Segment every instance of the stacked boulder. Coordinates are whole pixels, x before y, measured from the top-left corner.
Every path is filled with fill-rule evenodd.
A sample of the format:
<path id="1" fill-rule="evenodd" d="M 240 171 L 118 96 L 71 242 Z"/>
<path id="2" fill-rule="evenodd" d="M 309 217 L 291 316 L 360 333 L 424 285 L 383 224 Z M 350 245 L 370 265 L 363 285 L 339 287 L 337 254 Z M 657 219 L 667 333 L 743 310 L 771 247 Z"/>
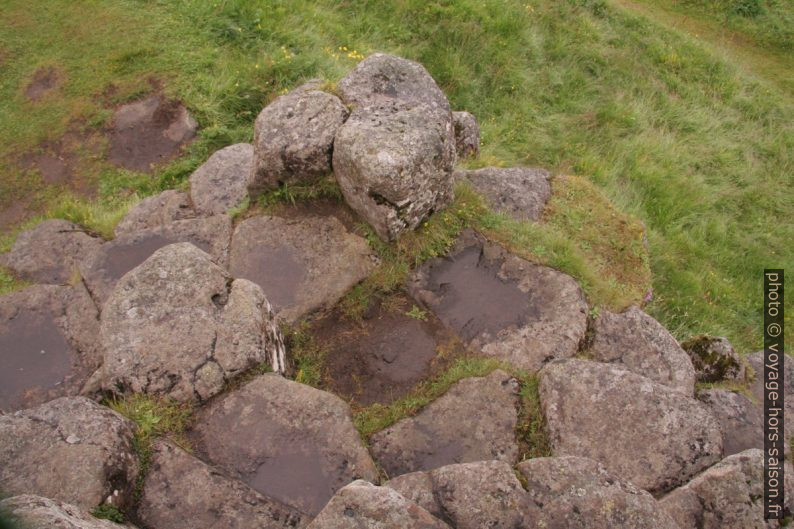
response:
<path id="1" fill-rule="evenodd" d="M 332 307 L 379 263 L 368 243 L 334 212 L 243 212 L 245 204 L 266 191 L 313 184 L 333 173 L 348 206 L 385 241 L 394 240 L 451 202 L 454 181 L 467 181 L 494 210 L 522 222 L 539 222 L 553 187 L 548 171 L 526 168 L 491 168 L 453 171 L 457 159 L 479 153 L 479 129 L 471 113 L 455 112 L 430 74 L 417 62 L 377 53 L 363 61 L 329 93 L 315 80 L 271 102 L 256 119 L 253 144 L 236 144 L 217 151 L 190 176 L 190 192 L 170 190 L 139 202 L 116 227 L 116 239 L 107 242 L 67 221 L 48 221 L 22 235 L 0 263 L 36 285 L 3 297 L 0 304 L 0 363 L 10 366 L 0 376 L 0 490 L 9 497 L 0 504 L 13 518 L 38 526 L 108 529 L 124 526 L 90 517 L 96 507 L 124 510 L 144 529 L 247 527 L 332 529 L 353 527 L 466 529 L 484 527 L 617 528 L 777 527 L 762 521 L 759 380 L 749 388 L 754 397 L 721 389 L 696 390 L 695 381 L 744 381 L 749 371 L 726 341 L 701 338 L 681 346 L 661 324 L 636 306 L 617 314 L 602 309 L 597 318 L 575 279 L 561 272 L 523 259 L 471 229 L 462 232 L 446 256 L 429 260 L 415 268 L 404 290 L 474 354 L 496 359 L 501 367 L 483 375 L 464 377 L 426 406 L 361 440 L 349 403 L 332 394 L 288 378 L 293 372 L 279 324 L 302 322 L 309 314 Z M 134 395 L 182 402 L 197 407 L 188 437 L 193 450 L 161 438 L 143 448 L 134 423 L 87 397 Z M 523 440 L 516 434 L 531 421 L 544 424 L 552 455 L 522 460 Z M 518 373 L 537 375 L 541 417 L 528 417 Z M 763 358 L 756 354 L 748 362 L 758 371 Z"/>

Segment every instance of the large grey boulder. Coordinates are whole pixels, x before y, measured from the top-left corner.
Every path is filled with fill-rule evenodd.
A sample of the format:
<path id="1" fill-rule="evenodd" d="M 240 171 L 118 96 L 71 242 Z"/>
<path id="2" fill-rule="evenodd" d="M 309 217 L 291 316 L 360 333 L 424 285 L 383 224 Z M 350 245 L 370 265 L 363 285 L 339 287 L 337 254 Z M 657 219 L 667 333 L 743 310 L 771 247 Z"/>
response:
<path id="1" fill-rule="evenodd" d="M 435 516 L 446 521 L 456 529 L 477 529 L 485 527 L 506 528 L 540 527 L 540 510 L 530 499 L 509 464 L 501 461 L 479 461 L 471 463 L 448 465 L 429 472 L 419 472 L 402 475 L 387 482 L 386 486 L 394 489 L 406 498 L 416 503 Z"/>
<path id="2" fill-rule="evenodd" d="M 114 232 L 117 238 L 122 236 L 168 224 L 174 221 L 194 218 L 196 214 L 190 203 L 189 197 L 186 193 L 174 190 L 167 190 L 157 195 L 145 198 L 135 205 L 116 226 Z"/>
<path id="3" fill-rule="evenodd" d="M 9 495 L 35 494 L 74 504 L 85 511 L 107 502 L 123 509 L 130 504 L 138 471 L 138 463 L 133 448 L 134 424 L 111 410 L 83 397 L 63 397 L 34 408 L 0 416 L 0 490 Z"/>
<path id="4" fill-rule="evenodd" d="M 91 295 L 101 310 L 112 290 L 122 276 L 142 263 L 157 250 L 170 244 L 181 242 L 191 243 L 211 255 L 213 260 L 222 267 L 227 267 L 232 230 L 231 219 L 226 215 L 216 215 L 211 217 L 179 220 L 151 228 L 122 235 L 104 244 L 87 255 L 79 265 L 80 273 Z"/>
<path id="5" fill-rule="evenodd" d="M 618 315 L 603 309 L 594 323 L 594 334 L 589 353 L 594 360 L 619 364 L 629 370 L 672 388 L 687 396 L 694 395 L 695 371 L 689 357 L 670 333 L 657 321 L 637 307 L 633 306 Z"/>
<path id="6" fill-rule="evenodd" d="M 458 111 L 452 113 L 456 144 L 456 152 L 459 159 L 479 156 L 480 148 L 480 127 L 475 118 L 471 113 L 464 111 Z"/>
<path id="7" fill-rule="evenodd" d="M 312 522 L 307 529 L 446 529 L 450 527 L 414 503 L 408 500 L 390 488 L 376 486 L 365 481 L 357 480 L 338 491 Z"/>
<path id="8" fill-rule="evenodd" d="M 376 53 L 363 60 L 337 84 L 337 92 L 344 103 L 357 108 L 380 102 L 385 99 L 398 100 L 415 105 L 420 104 L 428 106 L 432 109 L 450 113 L 450 108 L 446 97 L 427 70 L 420 63 L 388 54 Z"/>
<path id="9" fill-rule="evenodd" d="M 521 221 L 535 221 L 540 220 L 546 203 L 551 196 L 550 173 L 544 169 L 532 168 L 506 168 L 490 167 L 476 170 L 462 171 L 462 175 L 483 196 L 490 207 L 496 211 Z"/>
<path id="10" fill-rule="evenodd" d="M 348 205 L 368 222 L 383 240 L 394 240 L 402 231 L 415 229 L 426 217 L 447 205 L 452 197 L 452 170 L 456 160 L 453 128 L 449 111 L 421 104 L 412 104 L 392 99 L 383 100 L 354 110 L 347 122 L 339 129 L 334 142 L 333 165 L 335 175 Z"/>
<path id="11" fill-rule="evenodd" d="M 337 97 L 320 90 L 313 84 L 308 84 L 276 99 L 261 111 L 254 125 L 254 159 L 248 189 L 253 197 L 265 190 L 277 188 L 283 184 L 310 183 L 331 172 L 331 160 L 335 134 L 348 116 L 348 110 Z"/>
<path id="12" fill-rule="evenodd" d="M 240 143 L 228 146 L 213 153 L 208 160 L 193 172 L 190 177 L 190 197 L 196 211 L 202 215 L 211 215 L 224 214 L 241 205 L 248 196 L 247 190 L 253 166 L 254 150 L 252 144 Z"/>
<path id="13" fill-rule="evenodd" d="M 230 258 L 230 271 L 233 276 L 251 280 L 260 286 L 271 302 L 278 317 L 293 323 L 316 309 L 333 306 L 349 289 L 369 275 L 376 265 L 376 259 L 365 239 L 347 231 L 341 222 L 334 217 L 309 216 L 293 219 L 270 216 L 259 216 L 246 219 L 237 226 L 233 235 Z"/>
<path id="14" fill-rule="evenodd" d="M 520 463 L 517 468 L 524 479 L 528 496 L 539 511 L 537 526 L 552 529 L 578 528 L 585 529 L 643 529 L 647 528 L 666 529 L 680 529 L 674 520 L 663 510 L 649 493 L 611 475 L 597 462 L 587 458 L 567 456 L 534 458 Z"/>
<path id="15" fill-rule="evenodd" d="M 274 370 L 284 371 L 284 345 L 269 303 L 258 286 L 244 279 L 234 280 L 205 253 L 189 243 L 176 243 L 158 250 L 142 264 L 123 276 L 111 294 L 103 310 L 100 335 L 104 357 L 102 386 L 107 390 L 165 395 L 180 401 L 203 401 L 220 392 L 227 381 L 248 369 L 268 361 Z"/>
<path id="16" fill-rule="evenodd" d="M 260 494 L 243 483 L 204 463 L 172 444 L 160 441 L 153 446 L 151 465 L 143 485 L 143 491 L 137 513 L 141 521 L 146 527 L 175 529 L 193 529 L 198 527 L 203 529 L 252 528 L 271 529 L 303 527 L 309 522 L 304 514 L 277 501 Z"/>
<path id="17" fill-rule="evenodd" d="M 751 449 L 728 457 L 696 477 L 685 485 L 674 490 L 660 500 L 660 506 L 671 515 L 681 529 L 768 529 L 780 527 L 779 520 L 764 520 L 764 488 L 763 484 L 764 466 L 764 452 L 759 449 Z M 785 469 L 786 508 L 790 511 L 792 505 L 791 492 L 794 488 L 794 470 L 790 464 L 786 462 Z"/>
<path id="18" fill-rule="evenodd" d="M 409 284 L 409 292 L 438 316 L 442 322 L 456 332 L 472 350 L 506 361 L 519 368 L 535 371 L 551 359 L 571 357 L 576 354 L 587 329 L 587 305 L 583 292 L 573 278 L 550 268 L 533 264 L 510 253 L 471 230 L 465 230 L 446 257 L 429 260 L 416 270 Z"/>
<path id="19" fill-rule="evenodd" d="M 14 524 L 12 527 L 17 527 L 21 529 L 135 529 L 131 524 L 119 524 L 106 520 L 95 518 L 85 510 L 64 502 L 53 500 L 39 496 L 26 494 L 12 497 L 0 501 L 0 512 L 9 514 L 7 521 Z"/>
<path id="20" fill-rule="evenodd" d="M 723 448 L 719 424 L 704 404 L 677 391 L 615 365 L 575 359 L 552 362 L 540 372 L 539 395 L 554 456 L 568 455 L 588 457 L 601 463 L 612 475 L 653 493 L 666 491 L 685 482 L 698 472 L 721 459 Z"/>
<path id="21" fill-rule="evenodd" d="M 727 456 L 738 453 L 751 448 L 763 449 L 763 414 L 762 403 L 754 403 L 746 395 L 728 390 L 714 388 L 697 392 L 697 398 L 706 404 L 719 423 L 723 437 L 724 455 Z"/>
<path id="22" fill-rule="evenodd" d="M 37 405 L 60 396 L 79 394 L 89 377 L 102 363 L 97 340 L 99 325 L 97 309 L 83 285 L 78 284 L 73 287 L 49 285 L 37 285 L 0 297 L 0 411 L 9 411 Z"/>
<path id="23" fill-rule="evenodd" d="M 746 377 L 745 365 L 741 358 L 726 338 L 722 337 L 698 336 L 680 344 L 689 355 L 697 375 L 697 381 L 702 382 L 717 382 L 723 380 L 730 380 L 744 382 Z"/>
<path id="24" fill-rule="evenodd" d="M 82 228 L 74 223 L 58 219 L 43 221 L 32 229 L 20 233 L 10 251 L 5 254 L 0 254 L 0 266 L 6 267 L 23 279 L 38 283 L 65 285 L 73 281 L 76 276 L 76 263 L 88 253 L 102 245 L 102 239 L 90 235 Z"/>
<path id="25" fill-rule="evenodd" d="M 198 448 L 212 462 L 266 496 L 274 498 L 311 515 L 317 514 L 338 489 L 358 478 L 375 481 L 378 473 L 354 426 L 350 407 L 335 395 L 270 374 L 259 377 L 241 388 L 213 402 L 199 413 L 194 433 Z"/>
<path id="26" fill-rule="evenodd" d="M 370 440 L 370 450 L 386 473 L 392 477 L 411 472 L 431 469 L 451 464 L 491 459 L 514 463 L 518 456 L 518 448 L 515 437 L 515 430 L 517 422 L 518 382 L 504 371 L 497 370 L 486 376 L 463 379 L 454 385 L 442 396 L 428 405 L 413 417 L 408 417 L 377 433 Z"/>

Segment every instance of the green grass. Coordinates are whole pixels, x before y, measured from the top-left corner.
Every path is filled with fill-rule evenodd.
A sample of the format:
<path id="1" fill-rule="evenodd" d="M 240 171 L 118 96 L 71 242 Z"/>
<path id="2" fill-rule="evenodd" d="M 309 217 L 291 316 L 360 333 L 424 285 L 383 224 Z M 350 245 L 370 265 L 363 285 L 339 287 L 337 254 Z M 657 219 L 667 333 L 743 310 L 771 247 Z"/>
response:
<path id="1" fill-rule="evenodd" d="M 785 267 L 794 261 L 794 223 L 788 222 L 794 212 L 794 101 L 779 85 L 750 74 L 713 53 L 693 34 L 675 31 L 635 12 L 598 0 L 458 0 L 426 0 L 341 2 L 329 0 L 168 0 L 107 0 L 26 2 L 7 0 L 0 14 L 0 40 L 3 74 L 0 78 L 0 204 L 27 200 L 34 213 L 58 208 L 60 191 L 17 169 L 14 158 L 45 140 L 55 140 L 71 126 L 98 136 L 113 105 L 150 90 L 149 78 L 158 80 L 166 94 L 184 100 L 203 128 L 184 158 L 148 176 L 115 169 L 85 153 L 78 153 L 82 178 L 95 183 L 102 208 L 132 196 L 146 196 L 165 188 L 184 186 L 188 174 L 216 148 L 238 141 L 250 141 L 255 114 L 273 97 L 313 76 L 335 82 L 364 55 L 381 50 L 423 62 L 448 95 L 454 108 L 470 110 L 482 123 L 483 161 L 507 165 L 530 164 L 585 177 L 622 210 L 640 219 L 647 226 L 655 300 L 647 309 L 681 339 L 700 333 L 727 336 L 741 353 L 761 346 L 760 282 L 763 268 Z M 23 89 L 37 67 L 50 65 L 63 69 L 65 82 L 58 92 L 35 105 L 24 100 Z M 557 235 L 527 233 L 517 240 L 559 250 L 548 255 L 581 268 L 590 266 L 576 257 L 586 239 L 567 243 Z M 771 16 L 785 21 L 790 9 L 782 1 L 783 16 L 771 10 L 772 1 L 762 1 L 767 11 L 737 30 L 754 35 L 774 54 L 777 46 L 761 37 L 763 30 L 776 31 Z M 634 297 L 616 283 L 603 293 L 617 301 Z M 399 267 L 382 271 L 385 284 L 405 274 Z M 102 97 L 111 82 L 117 87 L 111 96 Z M 600 291 L 584 275 L 591 293 Z M 791 333 L 793 307 L 785 324 Z M 731 14 L 731 24 L 746 24 Z M 591 278 L 603 275 L 593 268 Z"/>
<path id="2" fill-rule="evenodd" d="M 139 460 L 140 468 L 136 483 L 133 501 L 136 505 L 142 493 L 144 481 L 151 464 L 153 442 L 158 438 L 166 438 L 190 452 L 192 446 L 184 435 L 192 420 L 192 409 L 190 405 L 176 402 L 166 398 L 141 394 L 133 394 L 126 397 L 112 399 L 106 402 L 110 408 L 134 422 L 137 426 L 133 443 L 133 447 Z"/>

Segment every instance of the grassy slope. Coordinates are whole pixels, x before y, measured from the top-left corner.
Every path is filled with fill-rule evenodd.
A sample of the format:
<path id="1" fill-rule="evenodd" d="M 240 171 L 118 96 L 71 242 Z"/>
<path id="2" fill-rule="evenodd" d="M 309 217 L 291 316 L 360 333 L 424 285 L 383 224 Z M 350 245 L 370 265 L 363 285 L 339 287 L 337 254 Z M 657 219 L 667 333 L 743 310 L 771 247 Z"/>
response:
<path id="1" fill-rule="evenodd" d="M 472 111 L 482 123 L 484 144 L 482 164 L 533 164 L 588 177 L 622 208 L 644 220 L 648 228 L 656 299 L 649 309 L 681 338 L 700 332 L 728 335 L 741 350 L 759 347 L 761 269 L 794 263 L 793 190 L 794 114 L 791 101 L 773 84 L 763 84 L 710 54 L 692 38 L 665 29 L 640 16 L 597 1 L 444 1 L 218 0 L 71 2 L 57 0 L 35 3 L 8 0 L 0 15 L 0 39 L 6 56 L 0 95 L 7 103 L 0 108 L 0 169 L 4 170 L 0 192 L 10 194 L 38 193 L 48 205 L 61 200 L 13 171 L 11 154 L 29 149 L 44 137 L 57 138 L 72 118 L 80 117 L 87 126 L 104 123 L 108 110 L 94 98 L 111 80 L 120 87 L 113 99 L 118 102 L 142 91 L 150 75 L 164 82 L 167 92 L 184 100 L 202 123 L 203 132 L 187 157 L 149 178 L 95 164 L 101 200 L 112 203 L 129 190 L 144 194 L 180 184 L 198 162 L 217 146 L 250 138 L 254 115 L 268 99 L 308 77 L 340 78 L 361 56 L 381 49 L 423 62 L 446 91 L 454 107 Z M 66 69 L 67 81 L 61 94 L 35 107 L 22 100 L 22 88 L 37 66 L 55 63 Z M 84 217 L 79 207 L 72 207 L 60 216 Z M 52 46 L 52 35 L 64 35 Z"/>

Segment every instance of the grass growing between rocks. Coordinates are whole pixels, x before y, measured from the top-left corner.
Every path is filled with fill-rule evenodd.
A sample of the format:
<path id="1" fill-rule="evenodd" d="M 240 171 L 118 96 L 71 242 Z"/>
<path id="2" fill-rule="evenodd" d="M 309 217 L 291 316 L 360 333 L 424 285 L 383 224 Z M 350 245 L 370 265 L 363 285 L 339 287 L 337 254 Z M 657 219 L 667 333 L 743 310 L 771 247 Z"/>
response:
<path id="1" fill-rule="evenodd" d="M 137 427 L 133 441 L 133 447 L 139 460 L 140 468 L 136 483 L 133 501 L 137 504 L 142 493 L 144 481 L 151 464 L 153 442 L 158 438 L 166 438 L 185 449 L 191 452 L 191 445 L 185 434 L 192 420 L 192 407 L 188 404 L 178 403 L 166 398 L 141 394 L 133 394 L 126 397 L 109 399 L 105 404 L 118 413 L 126 417 L 135 423 Z"/>
<path id="2" fill-rule="evenodd" d="M 470 110 L 483 125 L 483 163 L 544 166 L 556 173 L 583 175 L 623 210 L 642 220 L 647 227 L 656 300 L 647 308 L 680 339 L 703 332 L 727 336 L 740 352 L 759 348 L 761 313 L 757 292 L 762 270 L 794 263 L 793 226 L 785 222 L 794 212 L 792 173 L 794 168 L 794 103 L 778 84 L 749 74 L 709 48 L 687 27 L 673 28 L 657 21 L 658 12 L 624 9 L 618 3 L 590 0 L 483 0 L 437 1 L 228 0 L 212 3 L 195 0 L 26 1 L 8 0 L 0 13 L 0 96 L 6 103 L 0 111 L 0 208 L 22 204 L 30 214 L 41 214 L 59 203 L 61 189 L 19 169 L 18 158 L 74 128 L 81 134 L 102 136 L 113 106 L 157 89 L 184 102 L 201 124 L 200 134 L 181 159 L 158 169 L 153 176 L 119 170 L 88 153 L 78 153 L 80 178 L 94 184 L 99 203 L 185 185 L 189 173 L 215 149 L 240 141 L 250 141 L 255 114 L 275 96 L 314 76 L 335 82 L 363 56 L 380 50 L 421 61 L 438 81 L 455 108 Z M 732 30 L 752 37 L 760 53 L 748 55 L 753 62 L 778 45 L 761 34 L 785 29 L 792 10 L 784 1 L 761 1 L 763 12 L 752 18 L 729 17 Z M 24 91 L 37 69 L 54 66 L 62 73 L 60 86 L 36 103 L 27 100 Z M 725 3 L 693 2 L 692 9 L 720 9 Z"/>

